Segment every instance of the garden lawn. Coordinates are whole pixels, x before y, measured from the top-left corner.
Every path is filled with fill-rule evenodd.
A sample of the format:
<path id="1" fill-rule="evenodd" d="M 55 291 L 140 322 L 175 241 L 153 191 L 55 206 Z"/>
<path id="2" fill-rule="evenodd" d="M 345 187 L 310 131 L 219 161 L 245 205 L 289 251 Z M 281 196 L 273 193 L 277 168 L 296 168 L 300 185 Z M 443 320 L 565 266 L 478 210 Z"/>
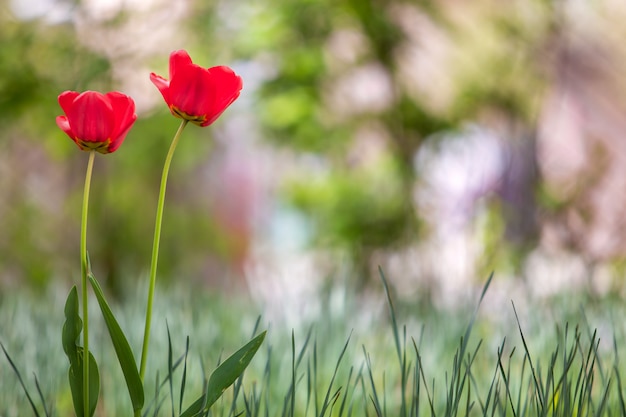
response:
<path id="1" fill-rule="evenodd" d="M 619 357 L 625 355 L 623 325 L 624 309 L 620 300 L 590 300 L 583 295 L 558 297 L 548 300 L 493 300 L 487 285 L 476 290 L 473 305 L 453 311 L 437 311 L 416 303 L 395 301 L 382 279 L 377 296 L 328 296 L 309 301 L 318 303 L 320 314 L 315 317 L 282 317 L 274 312 L 266 318 L 261 307 L 243 296 L 228 296 L 173 288 L 159 291 L 155 303 L 154 327 L 146 380 L 146 416 L 176 416 L 202 394 L 203 382 L 218 364 L 256 334 L 268 329 L 267 338 L 245 373 L 212 408 L 208 416 L 610 416 L 626 415 L 622 383 L 626 370 Z M 18 370 L 39 415 L 71 416 L 71 397 L 67 382 L 68 365 L 60 343 L 65 291 L 51 290 L 43 296 L 22 292 L 0 295 L 0 339 Z M 103 395 L 96 416 L 124 416 L 133 414 L 122 376 L 96 305 L 92 302 L 92 348 L 100 367 Z M 0 417 L 36 415 L 7 357 L 0 357 Z M 140 350 L 143 306 L 121 302 L 112 306 L 137 356 Z M 141 299 L 141 289 L 127 299 Z"/>

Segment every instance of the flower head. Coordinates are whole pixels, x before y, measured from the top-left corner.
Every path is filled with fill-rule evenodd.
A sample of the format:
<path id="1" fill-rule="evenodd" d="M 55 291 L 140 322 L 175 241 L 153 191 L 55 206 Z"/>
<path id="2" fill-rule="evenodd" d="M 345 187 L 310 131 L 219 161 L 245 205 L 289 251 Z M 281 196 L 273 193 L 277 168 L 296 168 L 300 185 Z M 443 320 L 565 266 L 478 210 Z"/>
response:
<path id="1" fill-rule="evenodd" d="M 104 154 L 113 152 L 119 148 L 136 119 L 134 100 L 119 92 L 111 92 L 104 94 L 93 91 L 88 91 L 81 93 L 70 91 L 66 91 L 58 96 L 59 103 L 65 114 L 56 118 L 57 125 L 77 144 L 80 149 L 86 151 L 95 150 Z"/>
<path id="2" fill-rule="evenodd" d="M 154 73 L 150 73 L 150 79 L 159 90 L 174 116 L 190 121 L 200 126 L 207 126 L 213 123 L 225 110 L 231 104 L 239 97 L 242 86 L 242 79 L 231 68 L 224 66 L 211 67 L 207 69 L 194 64 L 186 51 L 179 50 L 171 53 L 169 63 L 169 81 Z"/>

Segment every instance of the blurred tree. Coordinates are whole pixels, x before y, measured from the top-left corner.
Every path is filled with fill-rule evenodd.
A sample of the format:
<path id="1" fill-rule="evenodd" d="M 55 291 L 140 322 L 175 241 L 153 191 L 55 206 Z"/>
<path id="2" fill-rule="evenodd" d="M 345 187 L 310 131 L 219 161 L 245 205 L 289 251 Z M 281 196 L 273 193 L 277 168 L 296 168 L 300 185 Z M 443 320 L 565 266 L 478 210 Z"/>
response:
<path id="1" fill-rule="evenodd" d="M 28 19 L 18 17 L 6 0 L 0 0 L 0 125 L 3 129 L 0 140 L 0 282 L 12 284 L 27 283 L 45 285 L 58 276 L 68 279 L 76 278 L 81 201 L 86 156 L 56 126 L 55 117 L 61 113 L 56 97 L 64 90 L 92 90 L 107 91 L 137 87 L 134 75 L 120 70 L 120 65 L 141 57 L 144 63 L 150 58 L 148 46 L 127 40 L 137 28 L 153 33 L 168 26 L 153 20 L 140 24 L 141 16 L 122 7 L 107 15 L 88 2 L 64 3 L 50 3 L 48 13 Z M 123 145 L 123 152 L 97 158 L 90 202 L 89 248 L 95 274 L 116 294 L 121 296 L 129 281 L 139 278 L 148 268 L 156 202 L 163 160 L 178 123 L 162 105 L 161 113 L 147 115 L 145 109 Z M 160 271 L 164 278 L 193 275 L 206 268 L 207 260 L 220 264 L 219 239 L 212 231 L 214 227 L 204 200 L 192 197 L 202 194 L 202 183 L 194 179 L 211 146 L 209 130 L 187 129 L 185 142 L 197 142 L 192 146 L 180 146 L 169 189 L 170 196 L 163 235 Z M 159 61 L 167 67 L 168 50 L 159 52 Z M 176 12 L 163 6 L 168 19 L 175 21 Z M 141 71 L 144 84 L 152 88 L 148 79 L 149 69 Z M 143 53 L 130 56 L 127 49 L 140 49 Z M 54 21 L 47 19 L 58 11 L 62 17 Z M 114 48 L 121 38 L 128 48 Z M 184 204 L 177 204 L 176 199 L 186 200 Z M 143 103 L 139 94 L 138 106 Z"/>
<path id="2" fill-rule="evenodd" d="M 413 190 L 416 184 L 415 158 L 423 141 L 440 132 L 459 130 L 467 121 L 474 120 L 492 127 L 512 144 L 510 149 L 517 164 L 533 166 L 534 154 L 513 143 L 530 142 L 529 149 L 533 149 L 534 126 L 544 78 L 536 54 L 546 40 L 549 5 L 534 1 L 531 17 L 518 13 L 524 6 L 521 1 L 504 5 L 486 1 L 471 5 L 460 2 L 409 2 L 390 0 L 295 1 L 275 0 L 271 7 L 250 15 L 241 28 L 252 28 L 233 38 L 236 49 L 252 59 L 269 63 L 271 76 L 260 91 L 259 116 L 267 137 L 279 146 L 312 155 L 323 163 L 324 175 L 302 173 L 285 188 L 289 201 L 314 220 L 315 242 L 324 247 L 339 247 L 351 253 L 359 277 L 367 278 L 372 254 L 378 251 L 405 246 L 420 238 L 420 217 L 413 200 Z M 517 179 L 510 175 L 501 214 L 517 225 L 505 228 L 512 245 L 527 249 L 537 237 L 537 224 L 531 220 L 535 215 L 533 191 L 536 178 L 532 169 Z M 377 156 L 371 157 L 370 148 L 376 148 Z M 257 34 L 252 42 L 247 34 L 251 32 Z"/>
<path id="3" fill-rule="evenodd" d="M 374 256 L 413 245 L 432 231 L 417 208 L 415 189 L 420 186 L 418 157 L 425 144 L 451 136 L 464 141 L 467 124 L 477 124 L 500 138 L 504 169 L 485 199 L 491 228 L 482 234 L 482 248 L 519 266 L 545 230 L 539 210 L 548 211 L 555 224 L 569 223 L 568 207 L 578 193 L 560 194 L 548 165 L 537 159 L 545 142 L 539 131 L 546 116 L 541 113 L 564 90 L 577 106 L 598 101 L 588 114 L 608 114 L 619 106 L 605 106 L 589 91 L 620 91 L 618 82 L 589 84 L 588 89 L 571 87 L 586 84 L 584 73 L 606 80 L 619 56 L 602 55 L 603 67 L 589 51 L 590 38 L 601 39 L 604 10 L 579 20 L 571 2 L 542 0 L 418 1 L 384 0 L 275 0 L 154 2 L 133 10 L 130 3 L 107 7 L 90 2 L 58 3 L 69 7 L 65 20 L 20 19 L 13 15 L 7 0 L 0 0 L 0 223 L 0 273 L 4 280 L 44 282 L 53 274 L 72 275 L 77 246 L 80 197 L 85 159 L 53 124 L 59 111 L 56 97 L 62 90 L 131 90 L 141 102 L 141 117 L 118 155 L 97 159 L 93 192 L 90 250 L 98 276 L 120 291 L 127 276 L 138 277 L 147 267 L 158 181 L 165 152 L 178 123 L 159 101 L 159 111 L 153 110 L 159 97 L 147 79 L 149 69 L 166 74 L 167 54 L 174 48 L 185 48 L 205 66 L 231 62 L 247 72 L 239 122 L 258 129 L 265 141 L 291 157 L 293 166 L 273 166 L 273 175 L 289 174 L 280 185 L 281 198 L 312 220 L 313 246 L 350 253 L 356 276 L 366 281 Z M 176 155 L 168 195 L 160 269 L 163 277 L 198 276 L 209 279 L 233 268 L 241 275 L 254 230 L 249 220 L 251 200 L 244 190 L 251 182 L 231 175 L 238 162 L 249 164 L 224 144 L 242 131 L 226 123 L 211 129 L 188 129 Z M 230 153 L 236 156 L 221 172 L 214 160 Z M 622 155 L 608 145 L 606 155 Z M 602 259 L 602 249 L 594 249 L 594 259 Z M 586 209 L 587 196 L 577 203 Z M 598 129 L 592 134 L 611 138 Z M 587 251 L 585 244 L 569 245 Z M 534 200 L 539 182 L 540 201 Z"/>
<path id="4" fill-rule="evenodd" d="M 0 127 L 2 131 L 0 138 L 0 244 L 0 275 L 3 281 L 46 283 L 49 278 L 63 268 L 57 262 L 77 240 L 68 234 L 66 238 L 53 243 L 52 237 L 66 235 L 65 222 L 68 213 L 62 202 L 68 196 L 67 179 L 71 181 L 72 163 L 68 158 L 71 147 L 59 145 L 62 135 L 54 129 L 54 119 L 58 113 L 57 95 L 65 89 L 92 86 L 108 71 L 108 63 L 76 44 L 69 29 L 61 25 L 46 25 L 37 20 L 22 22 L 8 12 L 8 6 L 2 2 L 0 7 L 3 11 L 0 15 Z"/>

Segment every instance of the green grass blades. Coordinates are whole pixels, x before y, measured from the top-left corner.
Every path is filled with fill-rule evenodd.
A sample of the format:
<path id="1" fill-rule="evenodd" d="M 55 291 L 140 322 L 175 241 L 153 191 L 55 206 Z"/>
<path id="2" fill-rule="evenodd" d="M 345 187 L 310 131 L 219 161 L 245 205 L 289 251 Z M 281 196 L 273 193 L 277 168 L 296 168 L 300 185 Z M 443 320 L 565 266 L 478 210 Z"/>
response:
<path id="1" fill-rule="evenodd" d="M 12 369 L 16 375 L 21 386 L 25 394 L 35 416 L 35 417 L 39 417 L 40 415 L 36 406 L 29 392 L 17 367 L 5 348 L 3 344 L 0 341 L 0 346 Z M 46 405 L 45 400 L 37 382 L 37 385 L 39 396 L 43 404 L 44 410 L 46 417 L 51 416 Z"/>
<path id="2" fill-rule="evenodd" d="M 182 413 L 180 417 L 192 417 L 201 414 L 204 410 L 208 410 L 221 396 L 226 389 L 235 382 L 235 381 L 245 370 L 261 345 L 266 335 L 266 330 L 253 339 L 218 366 L 210 376 L 207 391 L 186 410 Z"/>
<path id="3" fill-rule="evenodd" d="M 82 347 L 78 345 L 80 334 L 82 330 L 82 321 L 78 313 L 79 309 L 76 285 L 70 291 L 64 308 L 65 318 L 62 334 L 63 349 L 68 357 L 70 363 L 70 367 L 68 373 L 74 408 L 77 417 L 84 417 L 83 396 L 83 373 L 84 351 Z M 100 379 L 97 364 L 93 355 L 89 351 L 89 367 L 90 371 L 89 380 L 89 403 L 90 417 L 94 415 L 99 395 Z"/>
<path id="4" fill-rule="evenodd" d="M 144 402 L 144 394 L 143 385 L 138 370 L 135 359 L 129 344 L 122 330 L 114 316 L 105 298 L 102 290 L 99 284 L 91 272 L 89 272 L 88 277 L 95 294 L 102 313 L 121 368 L 125 379 L 134 411 L 142 410 Z"/>

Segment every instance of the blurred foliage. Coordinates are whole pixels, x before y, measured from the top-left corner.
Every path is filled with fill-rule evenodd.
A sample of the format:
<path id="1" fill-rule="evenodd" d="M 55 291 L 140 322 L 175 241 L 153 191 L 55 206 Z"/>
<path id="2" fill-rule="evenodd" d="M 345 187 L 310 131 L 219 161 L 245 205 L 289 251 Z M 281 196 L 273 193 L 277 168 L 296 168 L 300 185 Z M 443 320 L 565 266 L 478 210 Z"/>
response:
<path id="1" fill-rule="evenodd" d="M 90 2 L 73 3 L 68 20 L 52 23 L 44 18 L 21 20 L 12 15 L 8 0 L 0 1 L 0 153 L 0 197 L 0 274 L 6 282 L 44 282 L 55 275 L 74 276 L 83 171 L 86 160 L 53 124 L 60 111 L 55 97 L 63 90 L 112 90 L 124 85 L 119 62 L 134 59 L 165 75 L 168 51 L 183 46 L 202 66 L 252 64 L 257 78 L 243 90 L 253 98 L 251 113 L 261 136 L 277 152 L 288 151 L 296 160 L 305 154 L 324 168 L 321 174 L 304 165 L 277 181 L 280 200 L 309 217 L 313 225 L 312 247 L 339 248 L 352 254 L 353 268 L 366 277 L 374 252 L 408 246 L 427 235 L 413 192 L 419 182 L 416 158 L 425 141 L 436 141 L 439 133 L 461 131 L 468 122 L 487 126 L 512 143 L 535 140 L 537 119 L 543 96 L 550 85 L 551 52 L 562 27 L 560 2 L 541 0 L 502 2 L 484 0 L 476 3 L 386 0 L 279 0 L 187 2 L 184 14 L 163 12 L 176 25 L 170 50 L 147 45 L 144 55 L 106 50 L 108 39 L 85 42 L 76 22 Z M 178 123 L 164 107 L 144 109 L 120 153 L 97 159 L 91 206 L 90 251 L 100 280 L 121 291 L 120 281 L 143 274 L 147 268 L 158 182 L 165 152 Z M 230 232 L 213 217 L 206 167 L 222 154 L 223 145 L 214 145 L 214 129 L 187 129 L 173 165 L 165 213 L 160 269 L 164 277 L 199 276 L 202 281 L 239 272 Z M 484 238 L 484 248 L 513 253 L 518 260 L 537 242 L 537 230 L 509 239 L 508 213 L 517 209 L 515 216 L 533 216 L 542 201 L 560 201 L 541 191 L 538 204 L 531 193 L 529 204 L 516 208 L 516 201 L 494 200 L 488 211 L 493 226 Z M 133 13 L 152 32 L 165 25 L 163 20 L 141 20 L 144 12 L 127 10 L 89 22 L 98 38 L 98 24 L 123 36 Z M 532 190 L 540 178 L 530 175 L 525 187 Z M 215 129 L 228 140 L 228 133 L 220 130 L 220 121 Z M 164 6 L 156 1 L 149 6 L 156 10 Z M 128 41 L 140 49 L 140 39 Z"/>
<path id="2" fill-rule="evenodd" d="M 62 113 L 55 98 L 64 90 L 91 90 L 110 91 L 119 87 L 112 77 L 112 63 L 109 58 L 92 51 L 77 39 L 77 34 L 71 22 L 55 24 L 45 22 L 44 18 L 23 21 L 12 15 L 7 2 L 1 2 L 0 7 L 0 124 L 3 130 L 0 143 L 1 196 L 0 213 L 0 281 L 10 285 L 22 282 L 45 284 L 58 276 L 71 280 L 76 277 L 81 200 L 86 156 L 55 126 L 55 117 Z M 140 118 L 128 137 L 121 153 L 97 158 L 90 205 L 89 246 L 96 274 L 104 278 L 110 288 L 119 292 L 123 289 L 122 281 L 140 276 L 146 269 L 149 262 L 151 240 L 160 173 L 167 148 L 179 123 L 165 110 L 158 114 Z M 213 241 L 207 233 L 199 245 L 197 232 L 211 222 L 207 214 L 191 208 L 190 226 L 183 228 L 184 235 L 163 243 L 163 254 L 160 266 L 164 276 L 189 272 L 179 260 L 190 249 L 177 244 L 184 240 L 189 246 L 197 245 L 197 251 L 207 251 L 206 243 Z M 202 163 L 210 148 L 209 131 L 194 131 L 190 129 L 186 136 L 203 136 L 193 148 L 181 149 L 177 156 L 185 169 L 184 176 L 188 178 L 195 166 Z M 184 182 L 179 177 L 172 180 L 169 191 L 174 197 Z M 169 218 L 163 234 L 170 235 L 181 225 Z M 167 54 L 160 58 L 167 64 Z"/>
<path id="3" fill-rule="evenodd" d="M 98 88 L 98 81 L 109 68 L 109 63 L 74 42 L 72 31 L 68 27 L 43 25 L 36 21 L 22 22 L 3 12 L 0 16 L 0 90 L 0 144 L 2 179 L 0 183 L 2 198 L 0 205 L 1 234 L 0 243 L 0 273 L 5 277 L 44 283 L 58 271 L 59 265 L 56 261 L 65 257 L 65 240 L 53 241 L 56 236 L 61 236 L 65 226 L 62 212 L 55 218 L 43 212 L 41 205 L 46 205 L 47 193 L 63 193 L 64 189 L 47 189 L 43 177 L 49 175 L 56 180 L 59 174 L 52 174 L 48 164 L 56 161 L 45 161 L 41 138 L 55 138 L 43 141 L 45 152 L 56 158 L 66 158 L 68 154 L 63 147 L 56 146 L 56 140 L 62 137 L 62 133 L 54 130 L 54 119 L 58 113 L 56 97 L 64 88 Z M 6 5 L 0 4 L 1 9 L 6 9 Z"/>
<path id="4" fill-rule="evenodd" d="M 467 7 L 472 14 L 465 22 L 450 12 L 455 5 L 435 2 L 365 1 L 274 1 L 273 13 L 274 25 L 266 44 L 255 44 L 257 54 L 270 53 L 276 72 L 261 88 L 260 115 L 266 136 L 278 145 L 317 155 L 324 160 L 329 171 L 323 179 L 302 177 L 297 184 L 286 187 L 286 194 L 295 206 L 315 220 L 316 242 L 324 248 L 329 243 L 342 245 L 353 255 L 356 269 L 367 274 L 371 255 L 378 249 L 391 249 L 403 246 L 423 235 L 419 228 L 420 221 L 413 202 L 413 190 L 416 181 L 415 156 L 424 140 L 437 133 L 459 129 L 469 120 L 478 120 L 493 114 L 506 124 L 532 131 L 538 109 L 536 104 L 543 85 L 540 62 L 536 62 L 536 50 L 544 42 L 545 6 L 532 1 L 535 8 L 533 33 L 522 15 L 508 13 L 517 6 L 488 8 L 489 1 L 481 7 Z M 414 39 L 413 28 L 402 25 L 404 11 L 415 20 L 406 24 L 416 26 L 425 21 L 434 22 L 452 45 L 457 67 L 439 68 L 450 75 L 453 93 L 443 109 L 433 105 L 430 95 L 413 91 L 410 84 L 420 76 L 402 60 L 411 48 L 428 48 L 428 40 Z M 330 99 L 343 77 L 353 77 L 357 69 L 373 65 L 389 79 L 390 101 L 361 111 L 336 108 Z M 359 137 L 373 125 L 381 132 L 385 157 L 361 162 L 367 166 L 355 169 L 351 150 L 359 148 Z M 354 54 L 352 58 L 332 55 L 332 43 L 337 34 L 348 31 L 361 40 L 344 54 Z M 360 83 L 350 93 L 367 97 L 368 83 Z M 348 98 L 342 106 L 359 106 Z M 487 239 L 502 242 L 502 233 Z M 515 136 L 518 132 L 504 131 L 505 135 Z M 529 246 L 529 241 L 520 244 L 525 251 Z M 351 62 L 337 64 L 342 58 Z M 417 82 L 428 83 L 426 78 Z"/>
<path id="5" fill-rule="evenodd" d="M 339 249 L 343 253 L 351 253 L 356 268 L 364 268 L 372 254 L 377 248 L 392 248 L 402 243 L 410 242 L 416 236 L 411 232 L 415 229 L 412 205 L 405 192 L 404 186 L 401 181 L 397 161 L 388 156 L 387 161 L 376 165 L 372 171 L 360 170 L 335 169 L 326 175 L 305 180 L 296 180 L 285 188 L 292 204 L 299 209 L 310 214 L 313 229 L 318 231 L 314 243 L 318 247 Z M 368 270 L 362 269 L 357 271 L 356 276 L 362 281 L 367 278 Z"/>

